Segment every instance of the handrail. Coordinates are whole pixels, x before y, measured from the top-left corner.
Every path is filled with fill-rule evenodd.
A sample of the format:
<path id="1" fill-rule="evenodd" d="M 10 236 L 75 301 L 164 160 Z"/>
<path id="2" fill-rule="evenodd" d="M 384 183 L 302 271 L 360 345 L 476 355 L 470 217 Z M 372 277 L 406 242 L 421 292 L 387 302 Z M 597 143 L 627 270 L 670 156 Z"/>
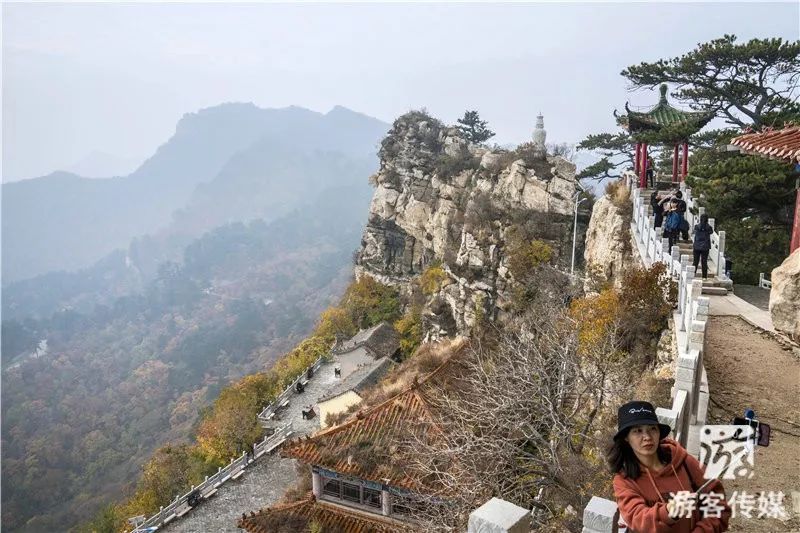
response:
<path id="1" fill-rule="evenodd" d="M 205 478 L 203 482 L 196 486 L 192 486 L 186 494 L 176 496 L 174 500 L 166 506 L 162 506 L 159 511 L 145 521 L 139 528 L 157 528 L 172 520 L 175 510 L 187 503 L 189 497 L 194 491 L 199 491 L 201 495 L 217 488 L 232 478 L 249 464 L 257 458 L 274 449 L 283 442 L 292 432 L 292 426 L 291 422 L 281 427 L 272 435 L 266 437 L 259 443 L 254 444 L 253 449 L 252 460 L 246 451 L 239 457 L 232 458 L 229 464 L 224 467 L 219 467 L 217 472 Z"/>
<path id="2" fill-rule="evenodd" d="M 672 332 L 677 344 L 678 356 L 672 391 L 672 405 L 668 408 L 656 407 L 656 413 L 660 421 L 672 426 L 675 438 L 694 456 L 699 456 L 699 428 L 706 423 L 709 390 L 703 360 L 706 327 L 709 309 L 709 298 L 702 296 L 703 280 L 695 279 L 688 255 L 681 255 L 679 246 L 669 247 L 668 239 L 663 237 L 661 228 L 654 228 L 654 219 L 639 184 L 638 178 L 632 171 L 625 171 L 622 178 L 630 190 L 633 207 L 633 218 L 631 222 L 631 233 L 639 256 L 645 266 L 649 267 L 657 261 L 666 265 L 667 272 L 678 285 L 678 307 L 673 316 Z M 584 532 L 611 533 L 618 528 L 618 510 L 615 502 L 594 496 L 584 510 L 583 516 Z M 709 258 L 719 279 L 726 279 L 725 264 L 725 232 L 712 234 L 712 247 Z M 690 189 L 682 182 L 680 186 L 687 205 L 686 218 L 690 225 L 694 226 L 696 216 L 703 213 L 703 208 L 696 205 Z M 713 225 L 713 218 L 708 221 Z"/>
<path id="3" fill-rule="evenodd" d="M 641 261 L 648 267 L 657 261 L 665 264 L 668 274 L 678 283 L 678 307 L 673 322 L 674 335 L 678 342 L 678 360 L 673 391 L 673 402 L 670 408 L 657 408 L 659 416 L 673 427 L 676 439 L 692 453 L 696 455 L 699 451 L 697 440 L 689 431 L 689 427 L 705 424 L 708 398 L 707 380 L 703 363 L 704 336 L 709 307 L 709 299 L 702 296 L 702 281 L 695 278 L 694 269 L 687 254 L 681 254 L 678 246 L 669 247 L 668 239 L 663 237 L 662 228 L 654 228 L 654 218 L 649 211 L 650 207 L 635 175 L 631 172 L 624 172 L 622 178 L 630 189 L 633 212 L 631 230 Z M 725 280 L 725 235 L 723 231 L 712 235 L 712 252 L 708 255 L 720 278 Z M 697 216 L 704 212 L 702 207 L 697 207 L 690 188 L 681 183 L 683 198 L 687 204 L 687 220 L 692 226 Z M 709 224 L 714 224 L 713 219 L 709 219 Z"/>
<path id="4" fill-rule="evenodd" d="M 270 420 L 272 414 L 276 412 L 284 400 L 288 399 L 298 383 L 304 380 L 310 370 L 314 374 L 321 366 L 325 356 L 320 356 L 319 358 L 296 377 L 271 403 L 264 407 L 258 415 L 258 418 L 262 423 Z"/>

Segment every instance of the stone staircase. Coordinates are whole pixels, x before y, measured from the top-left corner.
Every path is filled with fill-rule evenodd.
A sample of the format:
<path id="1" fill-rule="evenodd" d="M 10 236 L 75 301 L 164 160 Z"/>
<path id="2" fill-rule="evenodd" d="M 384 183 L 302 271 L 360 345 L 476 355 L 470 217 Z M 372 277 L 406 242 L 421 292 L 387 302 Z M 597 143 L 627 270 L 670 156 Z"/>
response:
<path id="1" fill-rule="evenodd" d="M 733 287 L 733 282 L 729 279 L 722 280 L 717 276 L 713 274 L 717 270 L 716 266 L 709 257 L 708 268 L 708 278 L 702 280 L 703 285 L 702 294 L 715 295 L 726 295 Z M 677 244 L 681 255 L 688 255 L 691 259 L 693 256 L 693 245 L 691 240 L 687 241 L 679 241 Z M 696 274 L 698 278 L 702 275 L 700 266 L 698 265 Z"/>
<path id="2" fill-rule="evenodd" d="M 733 283 L 731 279 L 722 279 L 716 274 L 719 269 L 713 254 L 709 254 L 708 267 L 708 278 L 703 280 L 702 294 L 723 296 L 733 289 Z M 676 184 L 669 182 L 657 181 L 655 188 L 639 189 L 639 194 L 645 203 L 649 206 L 650 197 L 653 191 L 665 192 L 676 188 Z M 690 266 L 693 258 L 693 246 L 691 238 L 691 227 L 690 229 L 690 240 L 686 241 L 680 240 L 676 243 L 678 247 L 680 256 L 688 256 Z M 701 276 L 700 267 L 698 264 L 697 271 L 698 278 Z M 648 213 L 650 212 L 650 208 L 648 208 Z"/>

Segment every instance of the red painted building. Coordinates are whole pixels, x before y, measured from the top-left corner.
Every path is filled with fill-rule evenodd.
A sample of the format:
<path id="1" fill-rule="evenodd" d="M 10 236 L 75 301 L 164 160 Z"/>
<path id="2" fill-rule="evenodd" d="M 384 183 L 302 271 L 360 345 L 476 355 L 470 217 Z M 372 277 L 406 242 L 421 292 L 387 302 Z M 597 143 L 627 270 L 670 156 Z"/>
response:
<path id="1" fill-rule="evenodd" d="M 766 128 L 760 132 L 749 132 L 732 139 L 731 144 L 739 148 L 743 153 L 757 155 L 768 158 L 784 160 L 789 164 L 794 164 L 796 169 L 800 169 L 800 126 L 793 125 L 778 129 Z M 790 253 L 795 251 L 800 245 L 800 182 L 796 195 L 792 235 Z"/>

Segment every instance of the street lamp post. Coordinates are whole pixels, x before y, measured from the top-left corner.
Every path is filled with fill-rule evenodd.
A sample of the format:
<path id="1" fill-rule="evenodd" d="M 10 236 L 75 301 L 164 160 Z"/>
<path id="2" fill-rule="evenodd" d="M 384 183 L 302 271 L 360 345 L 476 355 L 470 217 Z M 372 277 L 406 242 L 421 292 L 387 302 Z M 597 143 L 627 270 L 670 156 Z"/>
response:
<path id="1" fill-rule="evenodd" d="M 577 229 L 577 220 L 578 208 L 580 204 L 588 198 L 583 198 L 579 200 L 580 192 L 576 192 L 573 198 L 575 208 L 574 209 L 574 217 L 573 238 L 572 251 L 571 268 L 570 272 L 571 276 L 574 275 L 575 257 L 576 251 Z"/>

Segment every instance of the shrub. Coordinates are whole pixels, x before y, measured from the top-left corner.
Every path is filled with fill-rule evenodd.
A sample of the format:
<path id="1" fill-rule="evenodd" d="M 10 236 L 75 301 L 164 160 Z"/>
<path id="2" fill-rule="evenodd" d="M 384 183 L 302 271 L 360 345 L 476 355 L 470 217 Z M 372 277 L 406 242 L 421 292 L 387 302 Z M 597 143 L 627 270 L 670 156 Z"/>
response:
<path id="1" fill-rule="evenodd" d="M 546 152 L 538 148 L 533 142 L 528 142 L 519 145 L 514 152 L 516 156 L 515 159 L 522 159 L 526 167 L 535 171 L 535 174 L 542 179 L 548 180 L 553 177 L 551 167 L 546 158 Z"/>
<path id="2" fill-rule="evenodd" d="M 614 289 L 608 288 L 596 295 L 577 299 L 572 302 L 570 309 L 570 313 L 577 323 L 578 329 L 579 353 L 585 355 L 599 352 L 605 350 L 611 337 L 616 335 L 620 320 L 621 308 L 619 295 Z"/>
<path id="3" fill-rule="evenodd" d="M 423 294 L 427 295 L 431 295 L 439 291 L 448 279 L 448 277 L 441 265 L 441 261 L 436 261 L 423 271 L 419 279 L 419 285 Z"/>
<path id="4" fill-rule="evenodd" d="M 620 293 L 620 301 L 622 308 L 622 319 L 626 329 L 633 336 L 642 335 L 649 337 L 656 335 L 666 327 L 668 318 L 676 301 L 676 291 L 666 271 L 666 266 L 662 263 L 655 263 L 649 268 L 635 268 L 629 269 L 624 273 Z"/>
<path id="5" fill-rule="evenodd" d="M 384 321 L 393 322 L 400 317 L 400 306 L 398 289 L 382 284 L 371 277 L 365 275 L 350 285 L 347 289 L 340 305 L 350 316 L 355 324 L 360 328 L 367 328 Z"/>
<path id="6" fill-rule="evenodd" d="M 400 347 L 402 355 L 404 358 L 412 354 L 420 344 L 422 340 L 421 307 L 414 306 L 401 318 L 395 322 L 394 327 L 400 337 Z"/>
<path id="7" fill-rule="evenodd" d="M 619 179 L 610 181 L 606 184 L 605 193 L 611 200 L 614 205 L 619 208 L 624 208 L 632 205 L 630 198 L 630 191 L 622 179 Z"/>
<path id="8" fill-rule="evenodd" d="M 493 202 L 490 194 L 485 192 L 479 191 L 473 197 L 467 206 L 464 222 L 468 229 L 490 225 L 494 221 L 500 219 L 503 213 Z"/>
<path id="9" fill-rule="evenodd" d="M 477 170 L 480 165 L 480 158 L 471 154 L 468 150 L 464 150 L 460 155 L 450 155 L 443 152 L 437 158 L 434 165 L 434 171 L 441 180 L 446 181 L 466 170 Z"/>
<path id="10" fill-rule="evenodd" d="M 539 267 L 544 264 L 549 263 L 553 258 L 553 250 L 551 246 L 543 241 L 537 239 L 530 241 L 522 241 L 512 237 L 512 241 L 508 249 L 508 262 L 509 270 L 516 280 L 524 283 L 534 278 Z"/>

